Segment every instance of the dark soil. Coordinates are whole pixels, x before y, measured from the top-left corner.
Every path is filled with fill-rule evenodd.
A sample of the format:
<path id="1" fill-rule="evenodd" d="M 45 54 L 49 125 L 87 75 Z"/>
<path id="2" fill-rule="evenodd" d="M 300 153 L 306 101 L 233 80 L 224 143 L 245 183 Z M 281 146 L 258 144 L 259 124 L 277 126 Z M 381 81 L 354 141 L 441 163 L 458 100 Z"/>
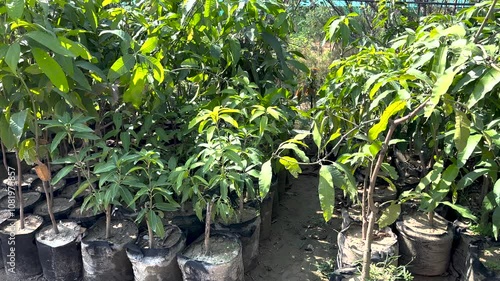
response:
<path id="1" fill-rule="evenodd" d="M 136 240 L 136 231 L 137 229 L 135 225 L 132 221 L 124 220 L 111 220 L 111 234 L 108 240 L 105 237 L 105 218 L 98 221 L 94 227 L 90 228 L 83 239 L 85 241 L 108 241 L 115 244 L 120 245 L 130 242 L 131 239 Z"/>

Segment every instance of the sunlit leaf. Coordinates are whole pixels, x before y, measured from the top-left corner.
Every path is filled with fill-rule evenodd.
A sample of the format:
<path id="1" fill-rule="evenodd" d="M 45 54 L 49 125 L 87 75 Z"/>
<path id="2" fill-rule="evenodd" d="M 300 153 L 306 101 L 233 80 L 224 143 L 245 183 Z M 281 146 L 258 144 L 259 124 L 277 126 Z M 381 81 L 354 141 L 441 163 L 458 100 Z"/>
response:
<path id="1" fill-rule="evenodd" d="M 319 173 L 319 179 L 318 190 L 320 205 L 323 212 L 323 217 L 327 222 L 332 218 L 335 204 L 335 192 L 332 174 L 333 167 L 329 165 L 321 166 Z"/>

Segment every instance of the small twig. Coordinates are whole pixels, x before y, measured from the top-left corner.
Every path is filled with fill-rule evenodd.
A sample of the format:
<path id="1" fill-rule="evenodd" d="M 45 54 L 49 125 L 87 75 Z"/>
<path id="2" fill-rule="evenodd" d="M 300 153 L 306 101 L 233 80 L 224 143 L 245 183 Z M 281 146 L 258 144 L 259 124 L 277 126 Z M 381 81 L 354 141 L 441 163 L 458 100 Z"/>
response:
<path id="1" fill-rule="evenodd" d="M 498 0 L 493 0 L 492 4 L 489 9 L 483 21 L 476 34 L 475 35 L 474 39 L 474 43 L 478 43 L 477 42 L 481 33 L 486 25 L 486 24 L 492 13 L 496 5 L 497 1 Z"/>

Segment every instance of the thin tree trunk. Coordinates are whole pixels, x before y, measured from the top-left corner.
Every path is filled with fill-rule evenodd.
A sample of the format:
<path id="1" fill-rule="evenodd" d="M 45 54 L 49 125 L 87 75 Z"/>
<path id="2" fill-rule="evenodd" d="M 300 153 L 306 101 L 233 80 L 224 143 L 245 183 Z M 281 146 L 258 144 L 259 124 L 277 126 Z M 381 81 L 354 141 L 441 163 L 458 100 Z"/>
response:
<path id="1" fill-rule="evenodd" d="M 205 228 L 204 247 L 204 251 L 205 255 L 208 255 L 209 251 L 210 238 L 210 234 L 211 216 L 213 204 L 215 202 L 211 201 L 210 200 L 206 213 Z"/>
<path id="2" fill-rule="evenodd" d="M 5 148 L 3 144 L 2 142 L 1 144 L 1 140 L 0 142 L 2 153 L 3 164 L 7 173 L 9 173 L 8 168 L 8 166 L 6 156 Z"/>
<path id="3" fill-rule="evenodd" d="M 24 229 L 25 226 L 24 221 L 24 206 L 22 188 L 22 171 L 21 162 L 18 151 L 16 150 L 15 152 L 17 164 L 18 172 L 18 197 L 20 217 L 20 229 Z"/>
<path id="4" fill-rule="evenodd" d="M 46 195 L 46 199 L 48 210 L 49 216 L 52 224 L 53 230 L 55 234 L 59 234 L 59 230 L 57 226 L 57 223 L 54 216 L 53 209 L 53 198 L 51 194 L 51 189 L 53 188 L 47 188 L 47 185 L 52 186 L 47 181 L 43 181 L 43 188 Z"/>
<path id="5" fill-rule="evenodd" d="M 369 184 L 369 176 L 365 175 L 363 187 L 362 202 L 362 239 L 366 241 L 368 229 L 367 211 L 367 195 Z"/>
<path id="6" fill-rule="evenodd" d="M 382 145 L 382 148 L 377 157 L 377 161 L 370 175 L 370 184 L 368 192 L 368 205 L 370 209 L 368 228 L 365 244 L 365 250 L 363 256 L 362 276 L 362 280 L 368 280 L 370 271 L 371 259 L 371 247 L 373 236 L 373 230 L 378 211 L 378 206 L 375 205 L 373 198 L 377 177 L 383 163 L 383 161 L 388 150 L 389 144 L 396 127 L 410 119 L 412 119 L 419 111 L 423 109 L 430 99 L 428 98 L 411 112 L 409 114 L 397 119 L 393 121 L 389 120 L 389 129 Z"/>
<path id="7" fill-rule="evenodd" d="M 153 243 L 154 239 L 153 235 L 153 231 L 148 219 L 146 219 L 146 222 L 148 230 L 149 242 L 148 240 L 149 249 L 153 249 Z"/>
<path id="8" fill-rule="evenodd" d="M 111 205 L 108 205 L 108 206 L 105 211 L 106 219 L 106 227 L 105 238 L 108 240 L 111 234 Z"/>

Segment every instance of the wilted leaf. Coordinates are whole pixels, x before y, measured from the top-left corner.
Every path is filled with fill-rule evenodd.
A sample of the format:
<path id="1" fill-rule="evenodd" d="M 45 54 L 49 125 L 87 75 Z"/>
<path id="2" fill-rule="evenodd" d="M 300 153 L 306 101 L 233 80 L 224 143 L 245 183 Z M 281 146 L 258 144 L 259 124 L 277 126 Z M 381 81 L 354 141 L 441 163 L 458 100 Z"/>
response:
<path id="1" fill-rule="evenodd" d="M 51 174 L 48 168 L 44 163 L 40 162 L 38 162 L 34 169 L 38 177 L 43 181 L 50 181 L 51 179 Z"/>

